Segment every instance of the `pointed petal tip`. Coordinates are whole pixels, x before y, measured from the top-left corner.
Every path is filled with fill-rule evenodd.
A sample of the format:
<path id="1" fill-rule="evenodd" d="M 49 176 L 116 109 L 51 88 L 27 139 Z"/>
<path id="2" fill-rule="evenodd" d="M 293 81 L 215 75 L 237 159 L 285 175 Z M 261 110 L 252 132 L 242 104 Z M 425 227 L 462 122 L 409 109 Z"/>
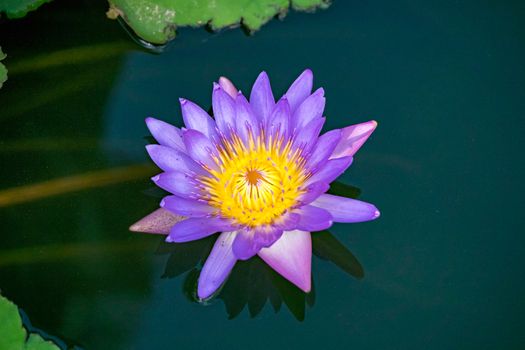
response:
<path id="1" fill-rule="evenodd" d="M 375 210 L 373 219 L 377 219 L 376 218 L 380 217 L 380 214 L 381 216 L 379 209 L 378 211 L 376 207 L 376 210 Z"/>
<path id="2" fill-rule="evenodd" d="M 188 100 L 184 98 L 179 98 L 179 101 L 181 105 L 182 105 L 186 104 Z"/>
<path id="3" fill-rule="evenodd" d="M 159 208 L 138 221 L 130 226 L 129 229 L 130 231 L 135 232 L 155 234 L 162 234 L 167 235 L 175 224 L 185 219 L 184 217 L 173 214 L 164 209 Z"/>
<path id="4" fill-rule="evenodd" d="M 213 287 L 210 285 L 203 285 L 199 283 L 198 285 L 197 292 L 197 296 L 199 300 L 204 301 L 210 298 L 216 290 L 218 288 Z"/>
<path id="5" fill-rule="evenodd" d="M 221 89 L 220 83 L 219 85 L 217 82 L 213 82 L 213 90 L 215 91 Z"/>

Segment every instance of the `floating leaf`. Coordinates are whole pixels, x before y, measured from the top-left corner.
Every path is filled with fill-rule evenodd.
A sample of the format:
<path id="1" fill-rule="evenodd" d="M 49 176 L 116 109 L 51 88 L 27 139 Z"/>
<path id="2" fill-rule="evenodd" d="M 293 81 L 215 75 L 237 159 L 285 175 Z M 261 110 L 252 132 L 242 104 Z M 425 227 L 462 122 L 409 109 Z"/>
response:
<path id="1" fill-rule="evenodd" d="M 197 27 L 207 25 L 213 30 L 218 30 L 222 28 L 242 25 L 251 32 L 257 30 L 272 18 L 277 15 L 283 16 L 291 5 L 295 10 L 309 11 L 319 8 L 326 8 L 330 2 L 326 0 L 206 0 L 183 1 L 163 0 L 109 0 L 110 6 L 107 16 L 113 19 L 120 17 L 131 27 L 138 36 L 150 43 L 162 44 L 174 38 L 176 34 L 176 28 L 182 26 L 192 26 Z"/>
<path id="2" fill-rule="evenodd" d="M 5 12 L 8 18 L 20 18 L 25 16 L 29 12 L 35 10 L 46 2 L 50 2 L 52 0 L 0 0 L 0 13 Z"/>
<path id="3" fill-rule="evenodd" d="M 16 349 L 39 350 L 50 350 L 59 349 L 55 344 L 50 341 L 45 340 L 39 335 L 34 333 L 30 333 L 26 343 L 26 338 L 27 334 L 22 322 L 17 306 L 4 297 L 0 295 L 0 349 Z"/>

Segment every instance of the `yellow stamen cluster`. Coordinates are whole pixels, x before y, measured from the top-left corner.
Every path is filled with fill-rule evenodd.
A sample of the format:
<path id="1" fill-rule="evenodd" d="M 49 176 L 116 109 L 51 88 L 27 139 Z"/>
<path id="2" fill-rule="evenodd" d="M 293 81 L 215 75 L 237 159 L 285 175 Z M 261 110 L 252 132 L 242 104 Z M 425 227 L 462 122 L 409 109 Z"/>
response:
<path id="1" fill-rule="evenodd" d="M 308 175 L 304 167 L 304 160 L 299 149 L 293 150 L 291 141 L 285 141 L 281 137 L 265 139 L 263 135 L 254 139 L 251 135 L 247 146 L 238 136 L 234 135 L 229 139 L 224 139 L 218 149 L 218 155 L 215 159 L 218 170 L 209 169 L 212 176 L 199 178 L 208 196 L 207 200 L 210 205 L 217 208 L 220 215 L 235 220 L 238 224 L 250 227 L 272 223 L 297 203 L 297 197 L 305 191 L 300 189 Z"/>

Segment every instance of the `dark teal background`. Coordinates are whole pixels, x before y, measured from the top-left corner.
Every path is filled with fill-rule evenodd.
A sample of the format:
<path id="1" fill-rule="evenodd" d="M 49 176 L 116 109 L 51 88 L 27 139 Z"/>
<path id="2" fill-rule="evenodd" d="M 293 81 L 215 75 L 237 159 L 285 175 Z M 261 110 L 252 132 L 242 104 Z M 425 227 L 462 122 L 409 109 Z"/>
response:
<path id="1" fill-rule="evenodd" d="M 201 29 L 183 29 L 162 55 L 147 54 L 133 44 L 116 22 L 104 19 L 105 3 L 55 1 L 21 20 L 0 23 L 0 44 L 8 56 L 5 65 L 67 48 L 110 42 L 129 42 L 129 50 L 91 62 L 12 74 L 0 92 L 0 194 L 10 188 L 89 171 L 147 162 L 144 117 L 154 116 L 179 125 L 181 120 L 177 97 L 185 97 L 209 108 L 212 84 L 221 74 L 229 77 L 246 93 L 261 69 L 268 72 L 276 95 L 280 95 L 304 68 L 313 69 L 316 87 L 323 86 L 327 94 L 326 130 L 374 119 L 380 124 L 341 180 L 361 189 L 361 199 L 377 204 L 383 215 L 372 223 L 336 225 L 330 231 L 354 253 L 364 267 L 365 277 L 358 281 L 331 264 L 314 257 L 315 305 L 306 309 L 305 321 L 299 322 L 285 306 L 276 314 L 268 304 L 255 318 L 246 310 L 231 321 L 220 299 L 207 306 L 189 302 L 182 291 L 183 276 L 161 279 L 168 256 L 156 253 L 161 238 L 128 232 L 129 225 L 157 207 L 158 201 L 148 178 L 1 207 L 0 289 L 27 313 L 35 326 L 87 349 L 285 348 L 410 349 L 518 349 L 524 347 L 525 285 L 524 191 L 525 29 L 525 4 L 518 1 L 337 1 L 327 10 L 311 14 L 291 12 L 283 21 L 273 20 L 250 38 L 237 29 L 211 34 Z M 4 256 L 35 246 L 30 256 L 7 264 Z M 96 247 L 88 251 L 68 255 L 66 246 Z M 44 258 L 52 250 L 57 256 Z"/>

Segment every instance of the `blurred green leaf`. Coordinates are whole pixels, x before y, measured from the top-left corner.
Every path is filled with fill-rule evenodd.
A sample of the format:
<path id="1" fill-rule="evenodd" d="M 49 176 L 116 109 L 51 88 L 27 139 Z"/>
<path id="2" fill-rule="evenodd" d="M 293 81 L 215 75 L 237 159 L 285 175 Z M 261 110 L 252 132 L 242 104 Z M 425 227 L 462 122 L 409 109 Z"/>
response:
<path id="1" fill-rule="evenodd" d="M 25 16 L 29 12 L 35 10 L 43 4 L 52 0 L 0 0 L 0 13 L 5 12 L 8 18 L 20 18 Z"/>
<path id="2" fill-rule="evenodd" d="M 49 341 L 44 340 L 40 335 L 33 333 L 30 334 L 26 343 L 26 331 L 22 324 L 22 321 L 17 306 L 4 297 L 0 295 L 0 349 L 7 349 L 48 350 L 59 349 L 56 345 Z"/>
<path id="3" fill-rule="evenodd" d="M 7 70 L 5 66 L 1 63 L 0 64 L 0 89 L 3 85 L 3 84 L 7 79 Z M 4 59 L 6 56 L 2 51 L 1 46 L 0 48 L 0 61 Z"/>
<path id="4" fill-rule="evenodd" d="M 276 15 L 284 16 L 290 5 L 296 10 L 309 11 L 319 8 L 326 8 L 330 2 L 326 0 L 206 0 L 183 1 L 163 0 L 109 0 L 110 8 L 107 14 L 109 18 L 115 19 L 120 16 L 135 32 L 141 38 L 151 43 L 162 44 L 174 38 L 176 34 L 176 28 L 180 26 L 192 26 L 197 27 L 209 25 L 212 30 L 217 30 L 227 27 L 242 25 L 251 32 L 257 30 Z"/>

